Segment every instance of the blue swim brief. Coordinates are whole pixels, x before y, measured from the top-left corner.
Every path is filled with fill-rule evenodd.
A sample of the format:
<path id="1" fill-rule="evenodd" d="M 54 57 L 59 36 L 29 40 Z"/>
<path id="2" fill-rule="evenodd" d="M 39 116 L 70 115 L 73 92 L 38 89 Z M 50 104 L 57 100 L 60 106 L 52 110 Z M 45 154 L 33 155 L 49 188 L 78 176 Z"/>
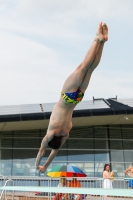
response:
<path id="1" fill-rule="evenodd" d="M 131 188 L 133 188 L 133 180 L 129 180 L 128 186 Z"/>

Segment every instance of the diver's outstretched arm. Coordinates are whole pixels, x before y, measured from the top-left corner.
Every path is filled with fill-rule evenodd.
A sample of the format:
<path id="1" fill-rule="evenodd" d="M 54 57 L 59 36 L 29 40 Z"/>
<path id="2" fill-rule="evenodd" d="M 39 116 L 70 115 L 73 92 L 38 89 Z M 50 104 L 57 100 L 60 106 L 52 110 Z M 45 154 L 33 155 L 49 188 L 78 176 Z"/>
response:
<path id="1" fill-rule="evenodd" d="M 40 166 L 40 162 L 43 157 L 44 156 L 46 152 L 46 148 L 48 147 L 48 142 L 52 140 L 54 136 L 55 135 L 51 132 L 49 133 L 47 133 L 43 139 L 41 143 L 41 145 L 39 151 L 37 155 L 35 165 L 37 170 L 38 169 L 39 171 L 43 171 L 40 169 L 45 166 L 45 168 L 48 166 L 55 156 L 56 156 L 57 152 L 53 151 L 51 151 L 51 153 L 48 158 L 46 162 L 43 166 Z"/>
<path id="2" fill-rule="evenodd" d="M 46 149 L 48 145 L 48 140 L 47 136 L 45 136 L 42 141 L 41 144 L 41 146 L 37 155 L 35 165 L 36 169 L 38 169 L 41 159 L 42 159 L 46 152 Z"/>
<path id="3" fill-rule="evenodd" d="M 44 172 L 52 161 L 57 154 L 59 150 L 60 149 L 52 149 L 52 150 L 47 160 L 43 166 L 41 166 L 39 165 L 41 160 L 45 154 L 46 153 L 46 149 L 48 145 L 48 141 L 47 136 L 45 136 L 42 141 L 41 146 L 38 153 L 36 160 L 36 164 L 34 165 L 36 165 L 36 169 L 41 172 Z M 61 146 L 63 145 L 68 138 L 70 136 L 64 136 L 63 138 L 62 136 Z"/>

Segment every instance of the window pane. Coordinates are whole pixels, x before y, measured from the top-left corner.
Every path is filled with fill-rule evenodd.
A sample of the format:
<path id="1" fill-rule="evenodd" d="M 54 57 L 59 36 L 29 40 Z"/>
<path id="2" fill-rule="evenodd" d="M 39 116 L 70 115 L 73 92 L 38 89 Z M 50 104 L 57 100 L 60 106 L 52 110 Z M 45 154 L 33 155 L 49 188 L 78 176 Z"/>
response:
<path id="1" fill-rule="evenodd" d="M 123 128 L 128 129 L 129 129 L 129 128 L 133 130 L 133 124 L 125 124 L 120 126 Z"/>
<path id="2" fill-rule="evenodd" d="M 54 159 L 54 161 L 67 161 L 67 150 L 59 150 L 58 153 Z"/>
<path id="3" fill-rule="evenodd" d="M 10 159 L 11 161 L 12 157 L 12 150 L 8 149 L 2 149 L 0 150 L 1 154 L 1 160 L 6 160 Z"/>
<path id="4" fill-rule="evenodd" d="M 85 162 L 87 163 L 83 163 L 83 167 L 84 171 L 87 175 L 88 176 L 90 177 L 94 177 L 94 161 L 92 164 L 91 162 L 89 163 Z"/>
<path id="5" fill-rule="evenodd" d="M 123 155 L 123 151 L 111 151 L 111 162 L 124 162 Z"/>
<path id="6" fill-rule="evenodd" d="M 39 150 L 29 149 L 31 150 L 19 149 L 14 149 L 13 152 L 13 159 L 25 159 L 34 158 L 35 159 L 37 155 L 38 151 Z"/>
<path id="7" fill-rule="evenodd" d="M 125 162 L 129 162 L 128 166 L 130 163 L 133 163 L 133 151 L 124 151 L 124 158 Z"/>
<path id="8" fill-rule="evenodd" d="M 95 147 L 95 149 L 108 149 L 108 141 L 106 140 L 96 140 L 94 141 Z"/>
<path id="9" fill-rule="evenodd" d="M 122 129 L 122 135 L 123 139 L 132 139 L 133 141 L 133 129 L 127 128 L 129 129 Z"/>
<path id="10" fill-rule="evenodd" d="M 68 139 L 68 149 L 93 149 L 93 140 L 91 139 L 86 138 L 88 139 Z"/>
<path id="11" fill-rule="evenodd" d="M 40 130 L 24 130 L 20 131 L 14 131 L 14 135 L 13 133 L 14 137 L 40 137 L 41 133 L 40 134 Z"/>
<path id="12" fill-rule="evenodd" d="M 115 126 L 109 128 L 109 138 L 114 139 L 121 139 L 121 128 L 117 126 L 116 127 L 116 128 L 113 127 Z"/>
<path id="13" fill-rule="evenodd" d="M 107 128 L 101 127 L 94 127 L 94 137 L 97 138 L 106 138 L 107 136 Z"/>
<path id="14" fill-rule="evenodd" d="M 67 161 L 67 151 L 65 150 L 59 150 L 58 153 L 54 159 L 53 162 L 56 161 Z M 43 165 L 47 159 L 51 152 L 51 150 L 47 150 L 45 155 L 42 159 L 41 164 Z"/>
<path id="15" fill-rule="evenodd" d="M 124 167 L 124 163 L 120 163 L 114 162 L 116 163 L 112 163 L 112 170 L 114 171 L 115 177 L 124 177 L 125 176 L 124 171 L 125 170 Z"/>
<path id="16" fill-rule="evenodd" d="M 12 166 L 12 161 L 10 160 L 1 160 L 0 163 L 0 174 L 3 176 L 11 176 Z"/>
<path id="17" fill-rule="evenodd" d="M 116 140 L 111 140 L 109 141 L 110 145 L 110 149 L 121 149 L 119 150 L 123 149 L 122 146 L 122 141 Z"/>
<path id="18" fill-rule="evenodd" d="M 72 128 L 72 130 L 70 132 L 70 136 L 68 137 L 73 138 L 93 138 L 93 128 L 91 127 L 92 128 L 88 127 L 80 127 L 76 128 Z"/>
<path id="19" fill-rule="evenodd" d="M 7 132 L 0 132 L 0 138 L 3 137 L 12 137 L 13 136 L 13 132 L 11 131 Z"/>
<path id="20" fill-rule="evenodd" d="M 46 134 L 47 130 L 45 129 L 41 129 L 41 138 L 43 138 Z"/>
<path id="21" fill-rule="evenodd" d="M 9 138 L 2 138 L 1 141 L 1 147 L 8 148 L 12 148 L 12 138 L 8 139 Z"/>
<path id="22" fill-rule="evenodd" d="M 133 150 L 133 141 L 123 141 L 123 148 L 126 150 Z"/>
<path id="23" fill-rule="evenodd" d="M 109 162 L 109 152 L 107 151 L 101 151 L 97 150 L 97 152 L 95 149 L 95 161 L 100 161 Z"/>
<path id="24" fill-rule="evenodd" d="M 104 165 L 109 162 L 103 162 L 105 163 L 100 162 L 96 162 L 98 163 L 95 163 L 95 177 L 101 177 L 102 179 L 103 175 Z"/>
<path id="25" fill-rule="evenodd" d="M 37 175 L 36 172 L 35 165 L 35 161 L 32 159 L 24 159 L 26 160 L 22 159 L 24 160 L 13 160 L 13 175 L 16 176 L 33 176 Z"/>
<path id="26" fill-rule="evenodd" d="M 39 148 L 40 146 L 40 139 L 34 138 L 24 138 L 22 139 L 18 138 L 14 138 L 14 140 L 13 147 L 16 148 Z"/>
<path id="27" fill-rule="evenodd" d="M 85 162 L 90 161 L 94 161 L 94 152 L 92 151 L 82 151 L 72 150 L 68 150 L 68 161 L 87 161 Z"/>

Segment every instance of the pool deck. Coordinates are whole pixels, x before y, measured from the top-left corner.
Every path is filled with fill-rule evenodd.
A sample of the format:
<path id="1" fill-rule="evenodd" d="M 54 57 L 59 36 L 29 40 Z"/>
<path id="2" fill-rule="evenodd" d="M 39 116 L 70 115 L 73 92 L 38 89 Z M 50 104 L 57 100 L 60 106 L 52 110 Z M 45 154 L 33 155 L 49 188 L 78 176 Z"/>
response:
<path id="1" fill-rule="evenodd" d="M 14 200 L 42 200 L 42 199 L 44 200 L 53 199 L 53 195 L 51 198 L 48 198 L 48 196 L 43 196 L 35 195 L 34 193 L 30 193 L 28 192 L 24 194 L 20 193 L 15 193 L 14 198 Z M 126 200 L 133 199 L 133 197 L 104 197 L 104 198 L 100 196 L 93 196 L 89 195 L 84 199 L 87 200 Z M 12 200 L 12 196 L 11 195 L 7 195 L 7 200 Z"/>

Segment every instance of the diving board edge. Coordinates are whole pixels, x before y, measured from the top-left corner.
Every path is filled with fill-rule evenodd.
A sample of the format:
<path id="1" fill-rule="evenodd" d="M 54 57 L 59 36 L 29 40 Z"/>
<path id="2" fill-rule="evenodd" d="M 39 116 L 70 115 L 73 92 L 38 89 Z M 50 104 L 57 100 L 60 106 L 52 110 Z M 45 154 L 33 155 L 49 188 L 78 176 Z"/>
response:
<path id="1" fill-rule="evenodd" d="M 115 196 L 132 197 L 133 197 L 133 190 L 127 189 L 112 189 L 94 188 L 79 188 L 61 187 L 46 187 L 24 186 L 2 186 L 4 187 L 0 187 L 0 190 L 18 191 L 29 192 L 43 192 L 60 193 L 68 193 L 81 194 L 98 195 L 102 195 Z"/>

